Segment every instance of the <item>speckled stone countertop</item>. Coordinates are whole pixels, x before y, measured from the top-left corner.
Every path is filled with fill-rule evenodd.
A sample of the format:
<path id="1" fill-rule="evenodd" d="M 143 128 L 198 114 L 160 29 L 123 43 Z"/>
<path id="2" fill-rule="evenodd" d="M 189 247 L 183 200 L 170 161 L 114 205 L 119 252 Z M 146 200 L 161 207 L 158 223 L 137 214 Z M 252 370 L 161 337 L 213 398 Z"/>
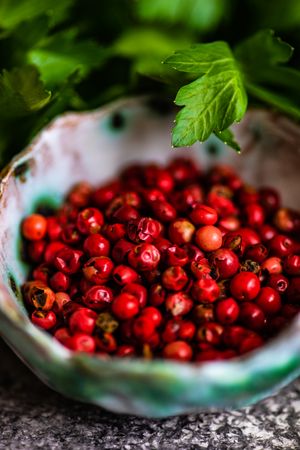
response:
<path id="1" fill-rule="evenodd" d="M 300 450 L 300 379 L 278 394 L 254 406 L 241 410 L 222 413 L 206 413 L 160 420 L 151 420 L 115 415 L 93 406 L 83 404 L 66 399 L 47 388 L 25 367 L 4 343 L 0 341 L 0 449 L 37 449 L 50 450 L 54 449 L 103 450 L 175 450 L 243 450 L 247 449 L 264 450 Z"/>

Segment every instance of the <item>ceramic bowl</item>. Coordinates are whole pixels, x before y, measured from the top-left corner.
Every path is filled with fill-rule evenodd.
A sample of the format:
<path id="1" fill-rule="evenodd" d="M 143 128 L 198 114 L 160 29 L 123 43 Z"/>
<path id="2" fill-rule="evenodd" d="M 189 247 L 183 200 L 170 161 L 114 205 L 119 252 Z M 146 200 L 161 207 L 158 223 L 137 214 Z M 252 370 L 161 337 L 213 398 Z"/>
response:
<path id="1" fill-rule="evenodd" d="M 113 358 L 106 360 L 90 355 L 71 352 L 29 322 L 19 290 L 28 273 L 28 266 L 22 262 L 20 246 L 20 224 L 25 215 L 33 212 L 39 204 L 58 205 L 71 186 L 84 179 L 94 184 L 110 179 L 122 166 L 133 161 L 165 161 L 181 154 L 192 156 L 206 166 L 218 162 L 226 162 L 234 165 L 246 180 L 257 185 L 272 185 L 282 191 L 284 204 L 299 208 L 299 200 L 300 134 L 297 127 L 282 117 L 262 111 L 251 111 L 236 130 L 245 152 L 240 156 L 213 139 L 202 145 L 196 145 L 190 149 L 176 150 L 170 148 L 170 131 L 175 114 L 165 113 L 161 104 L 143 99 L 130 99 L 109 105 L 94 112 L 65 114 L 54 121 L 41 132 L 30 145 L 11 162 L 2 173 L 0 189 L 0 329 L 3 337 L 19 356 L 48 386 L 69 397 L 99 405 L 111 411 L 150 417 L 160 417 L 193 412 L 209 408 L 239 407 L 263 398 L 300 374 L 300 317 L 296 318 L 285 331 L 261 349 L 231 361 L 204 363 L 179 363 L 160 360 L 124 359 Z"/>

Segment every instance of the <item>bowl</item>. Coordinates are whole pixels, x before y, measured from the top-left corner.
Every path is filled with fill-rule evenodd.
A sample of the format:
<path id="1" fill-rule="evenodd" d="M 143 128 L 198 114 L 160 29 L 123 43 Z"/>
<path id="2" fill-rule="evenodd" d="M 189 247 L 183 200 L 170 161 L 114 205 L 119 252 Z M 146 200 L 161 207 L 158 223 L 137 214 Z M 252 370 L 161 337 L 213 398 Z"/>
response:
<path id="1" fill-rule="evenodd" d="M 58 206 L 71 186 L 83 179 L 95 184 L 108 180 L 123 166 L 133 161 L 163 161 L 182 154 L 192 156 L 205 167 L 217 162 L 231 163 L 247 181 L 256 185 L 273 185 L 283 193 L 284 205 L 298 207 L 299 203 L 300 131 L 298 127 L 280 115 L 260 110 L 251 110 L 235 130 L 244 150 L 241 157 L 212 137 L 206 144 L 198 144 L 189 149 L 170 149 L 170 133 L 174 115 L 160 102 L 143 98 L 119 101 L 93 112 L 69 113 L 59 117 L 38 134 L 34 141 L 9 164 L 1 174 L 0 195 L 0 335 L 41 380 L 55 390 L 71 398 L 99 405 L 114 412 L 151 417 L 162 417 L 195 412 L 210 408 L 236 408 L 256 401 L 268 395 L 300 374 L 300 318 L 296 317 L 282 333 L 262 348 L 242 357 L 227 361 L 204 363 L 179 363 L 161 360 L 125 359 L 113 357 L 108 360 L 86 354 L 71 352 L 46 333 L 32 325 L 27 316 L 19 288 L 26 279 L 29 269 L 21 258 L 20 224 L 23 218 L 42 204 Z"/>

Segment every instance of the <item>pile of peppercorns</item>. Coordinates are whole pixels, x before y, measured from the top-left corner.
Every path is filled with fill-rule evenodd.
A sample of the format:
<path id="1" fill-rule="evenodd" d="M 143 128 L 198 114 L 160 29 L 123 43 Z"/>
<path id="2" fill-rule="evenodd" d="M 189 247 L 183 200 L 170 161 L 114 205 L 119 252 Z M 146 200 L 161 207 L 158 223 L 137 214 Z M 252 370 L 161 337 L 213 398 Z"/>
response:
<path id="1" fill-rule="evenodd" d="M 33 264 L 29 280 L 23 286 L 24 298 L 34 324 L 48 331 L 67 348 L 99 355 L 125 357 L 142 356 L 149 359 L 155 357 L 197 362 L 231 358 L 255 349 L 279 331 L 300 309 L 300 247 L 299 243 L 300 217 L 298 212 L 281 207 L 279 193 L 271 188 L 256 189 L 248 185 L 228 166 L 216 166 L 205 174 L 190 159 L 176 158 L 165 169 L 155 164 L 131 166 L 123 170 L 119 177 L 96 189 L 84 182 L 74 187 L 59 210 L 48 214 L 36 213 L 25 218 L 22 224 L 26 260 Z"/>

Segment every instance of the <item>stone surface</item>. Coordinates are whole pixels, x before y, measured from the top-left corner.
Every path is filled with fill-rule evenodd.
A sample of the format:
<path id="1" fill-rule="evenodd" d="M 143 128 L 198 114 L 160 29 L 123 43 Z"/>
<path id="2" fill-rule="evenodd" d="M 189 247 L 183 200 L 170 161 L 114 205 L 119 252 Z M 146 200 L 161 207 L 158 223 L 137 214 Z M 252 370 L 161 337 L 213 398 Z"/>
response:
<path id="1" fill-rule="evenodd" d="M 241 450 L 249 449 L 262 450 L 298 450 L 300 446 L 300 379 L 276 395 L 254 406 L 236 411 L 217 413 L 213 412 L 161 420 L 150 420 L 111 414 L 99 408 L 66 399 L 47 388 L 24 366 L 5 344 L 0 342 L 0 449 L 28 449 L 59 450 L 63 449 L 140 450 Z"/>

